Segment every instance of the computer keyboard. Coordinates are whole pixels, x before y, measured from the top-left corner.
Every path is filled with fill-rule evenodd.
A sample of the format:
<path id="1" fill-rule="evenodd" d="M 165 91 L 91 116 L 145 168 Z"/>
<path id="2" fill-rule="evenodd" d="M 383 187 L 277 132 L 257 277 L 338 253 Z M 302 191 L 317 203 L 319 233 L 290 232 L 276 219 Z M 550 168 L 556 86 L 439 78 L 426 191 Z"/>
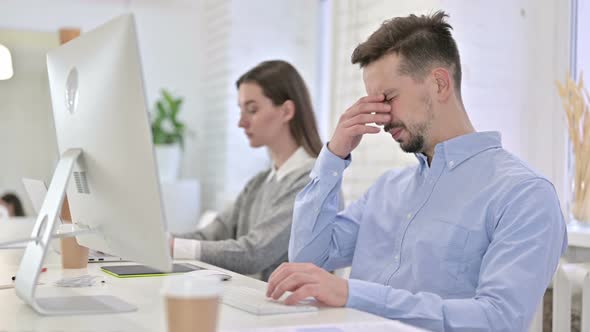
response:
<path id="1" fill-rule="evenodd" d="M 311 312 L 317 311 L 318 308 L 310 305 L 300 304 L 292 306 L 283 304 L 270 298 L 267 298 L 264 292 L 252 288 L 233 286 L 225 286 L 222 302 L 225 304 L 244 311 L 257 315 L 267 315 L 292 313 Z"/>

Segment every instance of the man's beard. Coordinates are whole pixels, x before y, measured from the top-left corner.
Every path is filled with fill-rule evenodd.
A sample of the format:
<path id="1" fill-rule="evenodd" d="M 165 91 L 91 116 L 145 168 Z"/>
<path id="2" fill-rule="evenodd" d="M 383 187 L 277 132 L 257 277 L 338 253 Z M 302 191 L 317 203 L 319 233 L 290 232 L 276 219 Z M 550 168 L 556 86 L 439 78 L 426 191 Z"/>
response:
<path id="1" fill-rule="evenodd" d="M 408 131 L 410 139 L 406 142 L 402 142 L 400 143 L 400 147 L 404 152 L 409 153 L 416 153 L 423 152 L 425 142 L 424 135 L 421 133 L 417 134 L 413 134 L 409 131 Z"/>
<path id="2" fill-rule="evenodd" d="M 400 129 L 404 130 L 408 133 L 409 137 L 408 142 L 404 141 L 400 142 L 400 146 L 403 151 L 407 153 L 415 153 L 422 152 L 425 142 L 424 133 L 426 128 L 426 124 L 421 124 L 413 126 L 411 131 L 405 125 L 397 123 L 395 124 L 392 123 L 385 125 L 384 130 L 389 133 L 391 129 Z"/>
<path id="3" fill-rule="evenodd" d="M 423 101 L 429 117 L 425 122 L 418 124 L 411 125 L 410 128 L 406 127 L 403 123 L 399 122 L 394 123 L 390 123 L 384 126 L 384 131 L 389 133 L 390 130 L 400 128 L 404 130 L 409 134 L 409 138 L 407 142 L 403 141 L 400 143 L 400 147 L 404 152 L 409 153 L 419 153 L 423 152 L 424 147 L 425 143 L 425 136 L 426 132 L 432 121 L 432 103 L 431 99 L 427 97 L 423 97 Z"/>

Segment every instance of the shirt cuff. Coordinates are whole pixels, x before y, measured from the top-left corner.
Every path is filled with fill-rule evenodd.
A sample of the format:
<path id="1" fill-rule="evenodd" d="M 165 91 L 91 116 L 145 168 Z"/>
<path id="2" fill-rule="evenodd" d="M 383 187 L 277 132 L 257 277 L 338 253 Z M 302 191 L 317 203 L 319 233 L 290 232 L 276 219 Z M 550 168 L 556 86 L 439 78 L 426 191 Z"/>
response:
<path id="1" fill-rule="evenodd" d="M 345 160 L 336 155 L 331 152 L 328 148 L 326 143 L 322 149 L 312 170 L 310 176 L 313 179 L 320 177 L 323 179 L 328 178 L 340 179 L 344 170 L 346 169 L 351 162 L 351 154 Z"/>
<path id="2" fill-rule="evenodd" d="M 192 239 L 175 238 L 174 242 L 173 257 L 177 259 L 199 260 L 201 257 L 201 245 L 200 241 Z"/>
<path id="3" fill-rule="evenodd" d="M 381 313 L 385 302 L 386 290 L 387 286 L 371 282 L 355 279 L 348 279 L 348 297 L 346 307 L 348 307 L 373 313 Z"/>

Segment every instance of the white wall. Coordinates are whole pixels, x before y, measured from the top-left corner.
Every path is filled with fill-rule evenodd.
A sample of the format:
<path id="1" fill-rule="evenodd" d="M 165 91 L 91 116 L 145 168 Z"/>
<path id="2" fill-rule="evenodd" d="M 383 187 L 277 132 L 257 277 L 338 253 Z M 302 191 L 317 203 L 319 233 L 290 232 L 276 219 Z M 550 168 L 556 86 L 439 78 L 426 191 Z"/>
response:
<path id="1" fill-rule="evenodd" d="M 577 51 L 576 57 L 577 63 L 577 70 L 587 73 L 585 77 L 589 77 L 590 73 L 590 1 L 586 0 L 578 0 L 578 25 L 577 30 L 578 42 L 576 47 Z M 588 84 L 586 84 L 587 88 Z"/>
<path id="2" fill-rule="evenodd" d="M 0 30 L 10 30 L 42 32 L 48 35 L 48 40 L 31 43 L 21 39 L 16 42 L 18 52 L 15 57 L 15 78 L 2 82 L 0 93 L 0 119 L 21 119 L 16 122 L 0 121 L 0 131 L 3 139 L 0 143 L 0 151 L 10 151 L 9 157 L 3 158 L 0 168 L 0 188 L 15 190 L 23 197 L 24 193 L 19 178 L 26 176 L 49 180 L 53 171 L 57 153 L 52 119 L 48 96 L 44 52 L 57 45 L 57 32 L 59 28 L 72 27 L 87 31 L 123 13 L 131 12 L 135 14 L 140 50 L 142 58 L 147 99 L 150 107 L 158 96 L 160 88 L 165 87 L 186 98 L 182 116 L 192 128 L 195 124 L 200 103 L 198 55 L 202 52 L 197 5 L 190 2 L 157 0 L 147 1 L 114 0 L 106 2 L 66 0 L 58 1 L 24 0 L 5 0 L 0 3 Z M 188 140 L 187 151 L 194 151 L 194 140 Z M 18 63 L 27 60 L 26 72 Z M 33 52 L 26 51 L 20 52 L 18 48 L 32 48 Z M 14 146 L 18 146 L 19 153 L 14 152 Z M 53 37 L 54 44 L 48 46 Z M 36 142 L 36 146 L 25 142 Z M 34 115 L 27 119 L 25 114 Z M 10 84 L 13 88 L 7 89 Z"/>
<path id="3" fill-rule="evenodd" d="M 233 27 L 230 45 L 231 63 L 231 92 L 228 99 L 229 103 L 227 130 L 228 143 L 226 171 L 228 184 L 226 190 L 230 196 L 240 191 L 247 180 L 258 171 L 270 167 L 270 161 L 266 151 L 262 149 L 253 150 L 249 147 L 243 130 L 237 128 L 239 117 L 239 110 L 237 106 L 237 92 L 234 85 L 235 80 L 248 70 L 263 60 L 280 59 L 287 61 L 294 65 L 302 75 L 308 86 L 313 101 L 317 100 L 317 92 L 314 88 L 316 80 L 316 66 L 317 60 L 315 51 L 318 33 L 317 26 L 317 16 L 319 12 L 318 0 L 292 1 L 288 0 L 274 1 L 258 0 L 252 1 L 233 1 L 232 13 Z"/>
<path id="4" fill-rule="evenodd" d="M 316 81 L 317 17 L 319 13 L 318 0 L 293 1 L 285 0 L 277 1 L 255 0 L 252 1 L 205 1 L 202 11 L 205 37 L 203 67 L 204 77 L 201 87 L 204 94 L 204 102 L 202 106 L 201 121 L 205 126 L 200 129 L 199 141 L 200 161 L 197 155 L 192 164 L 199 167 L 195 174 L 202 180 L 204 196 L 203 205 L 207 208 L 221 208 L 235 197 L 247 181 L 258 172 L 271 166 L 266 149 L 251 149 L 242 129 L 238 128 L 239 112 L 235 82 L 241 75 L 261 61 L 275 59 L 290 61 L 300 72 L 308 85 L 313 99 L 317 96 Z M 202 158 L 206 155 L 206 163 Z"/>
<path id="5" fill-rule="evenodd" d="M 590 77 L 590 1 L 586 0 L 578 0 L 577 35 L 577 43 L 576 47 L 577 51 L 576 58 L 576 70 L 584 72 L 586 78 Z M 587 89 L 590 85 L 586 83 Z M 590 81 L 587 78 L 586 82 Z"/>
<path id="6" fill-rule="evenodd" d="M 349 0 L 329 1 L 332 13 L 331 71 L 318 67 L 320 17 L 319 0 L 292 1 L 166 0 L 137 1 L 113 0 L 107 2 L 64 0 L 59 1 L 5 0 L 0 3 L 0 29 L 18 29 L 53 32 L 61 27 L 72 26 L 88 30 L 121 13 L 132 11 L 136 15 L 148 102 L 151 106 L 163 86 L 185 97 L 184 118 L 197 135 L 188 141 L 182 175 L 186 177 L 198 177 L 203 185 L 203 208 L 218 208 L 233 198 L 252 174 L 270 165 L 265 150 L 250 150 L 242 131 L 237 128 L 238 110 L 234 81 L 245 71 L 260 61 L 275 57 L 289 60 L 301 71 L 309 86 L 315 102 L 319 100 L 321 87 L 320 75 L 330 74 L 331 98 L 322 102 L 331 108 L 331 124 L 326 137 L 330 137 L 339 115 L 364 92 L 359 68 L 350 64 L 350 55 L 354 47 L 368 36 L 386 18 L 443 9 L 449 12 L 461 53 L 464 73 L 463 93 L 467 109 L 478 130 L 499 130 L 503 133 L 505 147 L 523 158 L 550 178 L 562 196 L 565 189 L 565 134 L 563 116 L 553 82 L 562 78 L 568 68 L 569 34 L 569 1 L 558 0 L 476 1 L 444 0 L 399 1 Z M 346 174 L 344 193 L 348 200 L 358 197 L 383 171 L 415 162 L 414 157 L 403 153 L 386 134 L 366 137 L 354 154 L 354 163 Z M 1 173 L 36 176 L 40 173 L 24 166 L 7 165 L 4 160 Z M 35 166 L 44 170 L 48 180 L 54 162 L 48 148 Z M 0 187 L 14 187 L 19 182 L 0 177 Z M 0 109 L 2 118 L 12 118 L 19 111 Z"/>
<path id="7" fill-rule="evenodd" d="M 231 32 L 231 1 L 203 1 L 200 8 L 201 18 L 199 29 L 203 31 L 203 37 L 199 52 L 198 65 L 202 70 L 197 87 L 202 97 L 201 102 L 195 114 L 197 136 L 193 155 L 188 153 L 183 175 L 200 178 L 201 187 L 201 206 L 205 209 L 218 209 L 216 202 L 224 199 L 222 194 L 225 189 L 225 164 L 227 163 L 225 149 L 227 145 L 226 131 L 227 123 L 227 110 L 229 106 L 229 94 L 231 90 L 231 83 L 229 77 L 230 56 L 229 51 L 229 36 Z"/>
<path id="8" fill-rule="evenodd" d="M 10 80 L 0 81 L 0 195 L 3 194 L 3 189 L 16 191 L 20 197 L 24 197 L 21 188 L 20 179 L 24 176 L 35 178 L 46 179 L 50 174 L 49 166 L 54 164 L 57 159 L 57 149 L 51 109 L 45 58 L 47 51 L 59 45 L 58 33 L 42 32 L 0 30 L 0 42 L 12 51 L 14 75 Z M 24 209 L 31 211 L 27 203 Z"/>
<path id="9" fill-rule="evenodd" d="M 332 121 L 333 127 L 342 112 L 357 99 L 365 94 L 359 70 L 350 65 L 350 54 L 359 41 L 365 40 L 384 19 L 414 13 L 422 13 L 442 9 L 450 14 L 450 22 L 461 53 L 463 70 L 463 95 L 465 106 L 477 130 L 499 130 L 502 134 L 504 147 L 518 155 L 552 180 L 563 199 L 565 188 L 565 130 L 562 113 L 554 84 L 568 69 L 569 32 L 568 1 L 554 0 L 486 1 L 430 0 L 413 2 L 335 1 L 335 40 L 333 101 L 334 105 Z M 357 198 L 384 171 L 393 167 L 401 167 L 414 161 L 401 151 L 388 135 L 378 135 L 365 138 L 353 155 L 353 164 L 346 173 L 343 190 L 348 200 Z"/>
<path id="10" fill-rule="evenodd" d="M 144 0 L 79 1 L 75 0 L 48 1 L 34 0 L 9 0 L 0 2 L 0 29 L 32 30 L 53 33 L 62 27 L 77 27 L 87 31 L 122 13 L 133 12 L 136 18 L 148 105 L 152 105 L 163 86 L 186 98 L 181 116 L 196 134 L 187 141 L 185 158 L 181 171 L 182 177 L 198 177 L 202 185 L 202 205 L 204 209 L 211 208 L 218 209 L 233 199 L 249 178 L 262 169 L 269 166 L 268 157 L 264 149 L 251 150 L 242 131 L 237 128 L 238 115 L 237 98 L 234 82 L 244 72 L 261 61 L 271 59 L 284 59 L 293 63 L 300 71 L 310 87 L 312 96 L 315 102 L 319 87 L 316 78 L 318 71 L 317 65 L 319 6 L 319 0 L 291 1 L 188 0 L 184 1 Z M 40 177 L 46 180 L 50 178 L 55 162 L 53 158 L 39 158 L 37 165 L 44 172 L 30 172 L 30 163 L 4 163 L 1 170 L 10 179 L 0 178 L 0 188 L 20 188 L 20 176 Z M 42 139 L 38 131 L 27 132 L 38 141 L 48 142 L 41 150 L 48 151 L 55 150 L 55 141 L 49 107 L 45 108 L 39 122 L 48 127 Z M 3 110 L 2 118 L 20 112 L 15 108 L 10 112 Z M 0 150 L 6 150 L 5 143 L 0 142 Z M 44 75 L 44 69 L 39 67 L 39 75 Z"/>
<path id="11" fill-rule="evenodd" d="M 412 13 L 420 14 L 430 11 L 437 2 L 433 0 L 409 1 L 364 1 L 346 0 L 333 2 L 334 37 L 332 79 L 332 134 L 341 114 L 362 96 L 366 95 L 362 77 L 362 72 L 357 65 L 352 65 L 350 61 L 352 52 L 357 45 L 366 40 L 369 35 L 379 27 L 384 20 L 398 16 L 406 16 Z M 413 154 L 405 154 L 388 134 L 380 133 L 375 135 L 365 135 L 359 146 L 355 150 L 352 155 L 353 161 L 350 167 L 346 170 L 342 188 L 345 200 L 347 204 L 356 199 L 382 174 L 388 169 L 407 166 L 418 162 Z"/>
<path id="12" fill-rule="evenodd" d="M 530 0 L 489 2 L 481 0 L 467 3 L 457 0 L 442 0 L 441 7 L 449 10 L 464 64 L 465 78 L 463 85 L 465 106 L 478 130 L 499 130 L 502 134 L 504 147 L 519 156 L 551 180 L 554 184 L 564 207 L 565 189 L 566 131 L 564 115 L 554 82 L 562 78 L 568 70 L 570 44 L 569 1 L 557 0 Z"/>

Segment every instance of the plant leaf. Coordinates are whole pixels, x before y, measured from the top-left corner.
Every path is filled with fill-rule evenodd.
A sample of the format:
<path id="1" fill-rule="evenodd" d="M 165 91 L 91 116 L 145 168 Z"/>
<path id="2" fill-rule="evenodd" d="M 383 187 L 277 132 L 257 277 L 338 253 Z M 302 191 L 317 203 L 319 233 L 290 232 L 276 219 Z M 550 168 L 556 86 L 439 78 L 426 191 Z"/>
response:
<path id="1" fill-rule="evenodd" d="M 181 97 L 175 97 L 166 89 L 161 89 L 161 97 L 155 103 L 155 113 L 151 120 L 152 126 L 152 134 L 154 144 L 172 144 L 176 143 L 180 144 L 181 148 L 184 148 L 184 136 L 187 131 L 186 125 L 178 118 L 184 99 Z"/>

